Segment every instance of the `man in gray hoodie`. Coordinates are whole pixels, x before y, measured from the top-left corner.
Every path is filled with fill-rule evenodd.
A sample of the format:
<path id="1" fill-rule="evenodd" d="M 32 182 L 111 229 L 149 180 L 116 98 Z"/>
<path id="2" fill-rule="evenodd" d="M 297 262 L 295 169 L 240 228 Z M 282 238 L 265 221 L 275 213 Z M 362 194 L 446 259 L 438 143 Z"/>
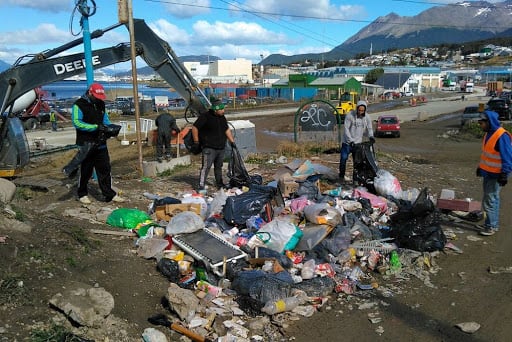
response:
<path id="1" fill-rule="evenodd" d="M 340 156 L 339 177 L 341 181 L 345 181 L 346 163 L 350 154 L 352 153 L 355 145 L 363 142 L 364 137 L 368 138 L 372 145 L 375 141 L 371 119 L 367 114 L 367 102 L 362 100 L 358 101 L 356 109 L 347 114 L 344 123 L 344 132 L 341 149 Z"/>

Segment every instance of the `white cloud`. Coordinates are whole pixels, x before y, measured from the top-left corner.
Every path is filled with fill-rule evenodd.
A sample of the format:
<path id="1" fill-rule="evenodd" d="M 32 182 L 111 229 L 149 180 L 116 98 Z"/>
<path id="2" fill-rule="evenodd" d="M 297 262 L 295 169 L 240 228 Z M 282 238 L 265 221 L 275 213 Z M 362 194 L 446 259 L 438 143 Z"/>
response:
<path id="1" fill-rule="evenodd" d="M 263 1 L 259 0 L 247 0 L 242 8 L 251 11 L 274 13 L 283 16 L 294 16 L 290 19 L 299 20 L 307 20 L 311 17 L 318 18 L 340 19 L 344 20 L 349 19 L 361 19 L 362 16 L 366 17 L 364 7 L 360 5 L 332 5 L 330 0 L 267 0 Z"/>
<path id="2" fill-rule="evenodd" d="M 74 38 L 66 31 L 59 30 L 54 24 L 41 24 L 33 29 L 21 30 L 10 32 L 4 32 L 0 37 L 0 44 L 12 45 L 29 44 L 54 43 L 57 42 L 66 42 Z"/>
<path id="3" fill-rule="evenodd" d="M 32 0 L 0 0 L 0 7 L 18 7 L 32 9 L 41 11 L 46 12 L 69 12 L 72 7 L 71 6 L 72 2 L 69 0 L 46 0 L 42 1 Z"/>
<path id="4" fill-rule="evenodd" d="M 264 28 L 260 25 L 256 23 L 241 22 L 241 21 L 229 23 L 217 21 L 213 24 L 203 20 L 196 22 L 193 26 L 194 34 L 195 38 L 193 43 L 198 44 L 208 44 L 215 45 L 227 42 L 234 44 L 275 44 L 290 43 L 290 39 L 286 37 L 286 35 L 269 31 Z"/>
<path id="5" fill-rule="evenodd" d="M 189 34 L 184 30 L 180 29 L 175 25 L 170 23 L 163 19 L 158 20 L 158 21 L 148 24 L 153 31 L 162 39 L 168 42 L 172 45 L 177 44 L 188 44 L 190 40 Z"/>
<path id="6" fill-rule="evenodd" d="M 176 0 L 171 4 L 166 4 L 164 5 L 167 11 L 172 15 L 181 18 L 188 18 L 199 15 L 207 13 L 210 11 L 210 0 Z"/>

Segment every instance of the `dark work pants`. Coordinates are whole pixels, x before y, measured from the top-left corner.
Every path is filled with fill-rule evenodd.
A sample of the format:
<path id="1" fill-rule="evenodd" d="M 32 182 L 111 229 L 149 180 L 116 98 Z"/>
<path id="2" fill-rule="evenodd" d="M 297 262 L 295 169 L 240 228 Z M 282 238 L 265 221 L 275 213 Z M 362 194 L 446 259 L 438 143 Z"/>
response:
<path id="1" fill-rule="evenodd" d="M 170 142 L 171 138 L 171 134 L 168 130 L 164 132 L 158 132 L 157 141 L 157 145 L 156 150 L 157 158 L 162 158 L 164 155 L 164 149 L 165 151 L 166 158 L 171 156 L 171 146 Z"/>
<path id="2" fill-rule="evenodd" d="M 202 153 L 202 166 L 200 172 L 199 187 L 202 188 L 206 185 L 206 181 L 211 167 L 214 166 L 214 174 L 217 187 L 223 184 L 222 168 L 224 159 L 225 150 L 223 149 L 219 150 L 210 148 L 203 148 Z"/>
<path id="3" fill-rule="evenodd" d="M 340 155 L 339 173 L 339 177 L 342 179 L 344 178 L 346 170 L 346 164 L 349 157 L 352 152 L 351 146 L 345 143 L 342 143 Z"/>
<path id="4" fill-rule="evenodd" d="M 101 146 L 93 148 L 82 162 L 80 168 L 80 174 L 78 182 L 78 187 L 77 194 L 79 198 L 88 195 L 88 183 L 92 176 L 95 169 L 98 180 L 98 184 L 101 191 L 107 202 L 111 201 L 116 194 L 116 192 L 112 189 L 111 168 L 108 150 L 106 145 L 101 145 Z"/>

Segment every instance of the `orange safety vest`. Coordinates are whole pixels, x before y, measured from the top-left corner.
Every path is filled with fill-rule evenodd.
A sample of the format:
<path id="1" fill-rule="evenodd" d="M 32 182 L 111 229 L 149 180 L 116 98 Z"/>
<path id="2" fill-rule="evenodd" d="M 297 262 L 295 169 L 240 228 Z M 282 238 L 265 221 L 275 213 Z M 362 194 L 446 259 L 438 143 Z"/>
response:
<path id="1" fill-rule="evenodd" d="M 487 132 L 484 137 L 482 145 L 482 151 L 480 159 L 479 168 L 488 172 L 495 173 L 500 173 L 502 166 L 501 156 L 499 152 L 495 150 L 495 146 L 499 138 L 505 133 L 510 135 L 511 134 L 502 127 L 498 128 L 486 142 Z"/>

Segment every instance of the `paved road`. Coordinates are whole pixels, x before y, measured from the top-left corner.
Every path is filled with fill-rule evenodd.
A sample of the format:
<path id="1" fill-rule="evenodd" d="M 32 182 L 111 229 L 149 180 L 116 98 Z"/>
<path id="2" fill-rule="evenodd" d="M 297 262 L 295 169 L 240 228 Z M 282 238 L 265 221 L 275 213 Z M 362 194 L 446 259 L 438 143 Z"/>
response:
<path id="1" fill-rule="evenodd" d="M 452 96 L 430 100 L 427 103 L 414 107 L 406 105 L 386 111 L 372 112 L 372 105 L 369 106 L 369 112 L 372 119 L 376 119 L 380 115 L 389 113 L 398 115 L 402 122 L 407 121 L 426 119 L 433 116 L 461 111 L 467 106 L 474 105 L 483 102 L 487 102 L 488 97 L 480 95 L 483 93 L 473 93 L 465 96 L 467 101 L 461 101 L 459 93 Z M 31 150 L 38 150 L 36 143 L 42 144 L 47 147 L 59 147 L 69 145 L 73 145 L 75 141 L 75 131 L 73 127 L 65 127 L 54 133 L 50 129 L 31 131 L 27 132 L 27 137 Z M 248 119 L 252 117 L 286 114 L 294 114 L 298 108 L 294 107 L 286 108 L 260 110 L 258 109 L 238 113 L 236 112 L 229 112 L 229 119 L 233 120 Z M 135 120 L 124 121 L 124 125 L 126 125 L 128 134 L 135 132 Z M 179 127 L 185 126 L 186 122 L 184 119 L 177 119 Z M 144 119 L 148 125 L 153 124 L 151 120 Z M 142 139 L 147 138 L 143 132 Z M 379 110 L 377 106 L 374 106 L 375 110 Z"/>

